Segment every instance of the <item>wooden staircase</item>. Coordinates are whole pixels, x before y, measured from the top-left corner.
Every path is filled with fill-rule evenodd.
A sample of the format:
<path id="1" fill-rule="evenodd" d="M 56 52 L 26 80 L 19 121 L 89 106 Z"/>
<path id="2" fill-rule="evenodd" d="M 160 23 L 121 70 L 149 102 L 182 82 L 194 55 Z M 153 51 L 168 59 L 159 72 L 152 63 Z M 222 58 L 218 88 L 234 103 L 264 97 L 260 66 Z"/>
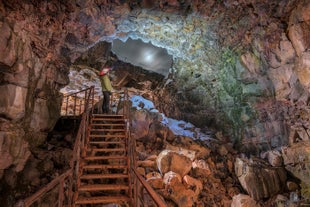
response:
<path id="1" fill-rule="evenodd" d="M 120 206 L 131 206 L 131 195 L 130 174 L 129 169 L 130 165 L 129 161 L 130 161 L 128 154 L 127 125 L 123 115 L 93 114 L 91 117 L 86 140 L 85 147 L 82 151 L 77 182 L 77 190 L 74 196 L 74 202 L 75 206 L 85 206 L 90 207 L 101 206 L 104 204 L 117 204 Z"/>

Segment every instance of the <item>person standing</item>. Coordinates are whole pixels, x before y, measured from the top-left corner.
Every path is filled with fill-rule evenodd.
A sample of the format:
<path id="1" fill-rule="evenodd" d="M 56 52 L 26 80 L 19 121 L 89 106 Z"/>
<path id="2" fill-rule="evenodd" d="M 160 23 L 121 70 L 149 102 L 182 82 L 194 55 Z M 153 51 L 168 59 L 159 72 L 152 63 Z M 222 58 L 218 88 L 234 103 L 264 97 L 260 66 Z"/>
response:
<path id="1" fill-rule="evenodd" d="M 103 96 L 102 113 L 109 113 L 109 111 L 110 95 L 112 94 L 112 90 L 113 90 L 111 82 L 109 76 L 109 71 L 113 68 L 109 67 L 103 67 L 101 71 L 99 72 L 99 76 L 101 83 Z"/>

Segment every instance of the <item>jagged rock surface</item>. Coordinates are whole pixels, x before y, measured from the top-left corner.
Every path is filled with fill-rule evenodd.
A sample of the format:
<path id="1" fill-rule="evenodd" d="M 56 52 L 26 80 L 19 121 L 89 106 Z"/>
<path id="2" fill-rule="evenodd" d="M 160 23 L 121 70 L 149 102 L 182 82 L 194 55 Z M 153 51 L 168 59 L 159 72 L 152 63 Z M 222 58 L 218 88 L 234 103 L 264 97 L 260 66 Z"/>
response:
<path id="1" fill-rule="evenodd" d="M 101 41 L 111 42 L 115 38 L 125 39 L 129 37 L 138 38 L 164 48 L 174 57 L 174 64 L 167 81 L 158 87 L 157 91 L 148 95 L 167 116 L 185 119 L 201 127 L 211 126 L 220 130 L 239 147 L 247 153 L 254 154 L 269 149 L 309 140 L 309 97 L 310 77 L 309 46 L 310 4 L 308 0 L 247 1 L 241 0 L 209 1 L 147 1 L 116 1 L 112 3 L 104 0 L 94 1 L 6 1 L 0 2 L 0 26 L 2 34 L 0 38 L 0 115 L 3 120 L 0 124 L 1 132 L 0 139 L 1 147 L 0 155 L 8 159 L 0 162 L 0 177 L 22 171 L 31 151 L 46 141 L 47 133 L 52 129 L 60 115 L 61 101 L 59 89 L 68 84 L 69 67 L 74 61 L 88 63 L 80 56 Z M 225 171 L 231 169 L 231 159 L 225 159 L 225 165 L 221 165 L 220 156 L 210 160 L 206 152 L 196 166 L 197 174 L 202 175 L 214 167 Z M 224 191 L 222 186 L 211 191 L 204 189 L 211 196 L 204 198 L 212 203 L 218 202 L 216 195 Z M 152 125 L 151 129 L 141 129 L 143 144 L 149 141 L 147 135 L 161 125 Z M 162 147 L 165 140 L 151 136 L 151 142 L 157 147 Z M 220 186 L 218 179 L 211 175 L 210 180 L 204 178 L 204 184 L 212 186 L 211 180 Z M 161 135 L 169 141 L 175 140 L 168 130 L 163 130 Z M 104 63 L 106 58 L 100 58 L 92 66 L 101 67 Z M 290 169 L 299 179 L 304 179 L 303 173 Z M 217 149 L 221 156 L 233 156 L 222 149 Z M 218 170 L 216 175 L 224 179 L 225 174 Z M 147 144 L 144 149 L 148 153 L 153 150 Z M 151 84 L 142 84 L 141 88 Z M 302 189 L 310 188 L 308 184 Z M 162 150 L 158 149 L 156 155 Z"/>

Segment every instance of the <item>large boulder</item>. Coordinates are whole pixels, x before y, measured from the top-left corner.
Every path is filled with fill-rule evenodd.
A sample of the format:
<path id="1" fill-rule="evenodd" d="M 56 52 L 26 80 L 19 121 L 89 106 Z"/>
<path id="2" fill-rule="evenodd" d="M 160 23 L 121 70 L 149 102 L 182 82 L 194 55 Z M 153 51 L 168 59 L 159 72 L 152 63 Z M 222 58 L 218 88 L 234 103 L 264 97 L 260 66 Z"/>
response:
<path id="1" fill-rule="evenodd" d="M 298 62 L 297 62 L 295 70 L 296 70 L 298 78 L 299 78 L 300 82 L 305 88 L 310 89 L 310 52 L 304 52 L 299 58 Z M 310 31 L 310 28 L 309 29 Z"/>
<path id="2" fill-rule="evenodd" d="M 267 159 L 270 165 L 274 167 L 278 167 L 283 166 L 283 160 L 282 156 L 280 152 L 276 150 L 272 150 L 265 152 L 261 154 L 261 158 L 266 159 Z"/>
<path id="3" fill-rule="evenodd" d="M 292 146 L 288 147 L 283 147 L 282 150 L 282 154 L 284 162 L 285 169 L 287 170 L 296 177 L 301 180 L 302 184 L 302 192 L 304 197 L 309 198 L 310 198 L 310 143 L 308 140 L 307 142 L 303 142 L 292 144 Z"/>
<path id="4" fill-rule="evenodd" d="M 173 172 L 169 172 L 164 175 L 164 181 L 166 185 L 166 190 L 168 190 L 164 193 L 164 197 L 173 201 L 180 207 L 190 207 L 194 206 L 194 202 L 197 201 L 197 196 L 193 190 L 187 188 L 182 182 L 181 176 Z"/>
<path id="5" fill-rule="evenodd" d="M 14 120 L 22 118 L 25 114 L 25 103 L 27 95 L 27 88 L 11 84 L 6 84 L 8 85 L 1 85 L 0 88 L 0 92 L 1 90 L 2 94 L 0 97 L 0 114 L 10 119 Z"/>
<path id="6" fill-rule="evenodd" d="M 268 198 L 277 194 L 282 191 L 285 186 L 287 177 L 284 168 L 278 167 L 273 167 L 263 160 L 255 159 L 237 158 L 235 162 L 235 172 L 241 184 L 244 189 L 253 199 L 258 200 Z"/>
<path id="7" fill-rule="evenodd" d="M 285 168 L 295 176 L 307 184 L 310 185 L 310 143 L 309 141 L 307 142 L 296 143 L 289 147 L 283 147 L 282 150 L 282 154 L 284 162 Z"/>
<path id="8" fill-rule="evenodd" d="M 0 163 L 0 178 L 2 177 L 3 173 L 4 170 L 10 167 L 11 167 L 13 171 L 18 172 L 20 172 L 24 167 L 28 158 L 30 155 L 29 146 L 27 142 L 20 137 L 23 137 L 25 132 L 24 132 L 20 126 L 16 126 L 13 124 L 11 124 L 3 119 L 0 119 L 0 158 L 1 156 Z"/>
<path id="9" fill-rule="evenodd" d="M 310 5 L 309 1 L 304 1 L 304 2 L 298 5 L 297 6 L 293 11 L 290 17 L 289 22 L 289 28 L 288 28 L 290 40 L 291 40 L 296 51 L 298 56 L 300 56 L 306 49 L 310 47 L 309 35 L 310 23 L 310 14 L 309 16 L 310 10 Z"/>
<path id="10" fill-rule="evenodd" d="M 231 206 L 232 207 L 260 207 L 260 205 L 254 200 L 250 196 L 242 194 L 239 194 L 235 196 L 234 195 L 233 200 Z"/>
<path id="11" fill-rule="evenodd" d="M 179 152 L 175 151 L 167 150 L 163 150 L 158 156 L 157 160 L 157 164 L 159 171 L 163 174 L 164 174 L 169 171 L 172 171 L 176 173 L 181 175 L 182 177 L 188 174 L 192 167 L 192 161 L 189 157 L 185 156 L 182 152 L 185 150 L 180 150 Z"/>
<path id="12" fill-rule="evenodd" d="M 144 110 L 138 110 L 133 114 L 132 121 L 132 126 L 134 129 L 134 135 L 136 139 L 139 139 L 148 135 L 150 127 L 150 126 L 153 121 L 148 112 Z"/>

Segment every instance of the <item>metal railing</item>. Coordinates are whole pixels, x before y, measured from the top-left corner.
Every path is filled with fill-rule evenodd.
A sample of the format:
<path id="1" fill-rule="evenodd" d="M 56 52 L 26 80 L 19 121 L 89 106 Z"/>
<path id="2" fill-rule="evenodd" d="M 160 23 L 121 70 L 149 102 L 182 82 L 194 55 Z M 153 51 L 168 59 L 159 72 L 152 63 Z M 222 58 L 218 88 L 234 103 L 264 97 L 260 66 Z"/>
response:
<path id="1" fill-rule="evenodd" d="M 94 98 L 94 87 L 91 87 L 82 91 L 85 92 L 85 104 L 84 113 L 82 113 L 82 117 L 74 145 L 72 158 L 70 162 L 70 169 L 64 173 L 57 177 L 48 184 L 31 196 L 23 200 L 18 201 L 18 203 L 14 206 L 19 207 L 29 207 L 35 204 L 40 207 L 40 200 L 42 200 L 48 196 L 48 193 L 58 188 L 58 197 L 57 202 L 54 206 L 62 207 L 63 206 L 72 206 L 73 202 L 73 197 L 76 185 L 77 177 L 80 164 L 80 155 L 84 150 L 87 133 L 87 129 L 89 124 L 89 118 L 93 112 Z M 78 92 L 72 95 L 77 94 Z"/>
<path id="2" fill-rule="evenodd" d="M 129 144 L 129 157 L 131 165 L 129 169 L 130 169 L 130 177 L 131 177 L 130 181 L 132 186 L 133 186 L 132 190 L 133 190 L 132 194 L 133 206 L 136 207 L 154 206 L 163 207 L 167 207 L 167 205 L 164 201 L 139 173 L 136 169 L 137 165 L 136 164 L 136 158 L 137 156 L 135 148 L 136 147 L 136 143 L 135 139 L 130 136 L 128 133 L 129 139 L 128 138 Z"/>
<path id="3" fill-rule="evenodd" d="M 64 95 L 61 110 L 61 116 L 79 116 L 83 114 L 88 108 L 93 108 L 94 102 L 94 86 L 91 86 L 91 87 L 84 89 L 80 91 L 69 94 Z"/>
<path id="4" fill-rule="evenodd" d="M 36 206 L 40 206 L 40 200 L 43 200 L 48 193 L 55 190 L 58 190 L 58 199 L 54 206 L 62 207 L 65 206 L 67 207 L 74 206 L 74 194 L 77 190 L 76 188 L 79 184 L 78 174 L 80 166 L 80 158 L 83 153 L 85 153 L 85 148 L 88 130 L 89 120 L 93 112 L 94 105 L 93 100 L 94 95 L 93 94 L 94 90 L 90 90 L 85 97 L 87 97 L 85 104 L 87 110 L 84 110 L 74 145 L 72 158 L 70 162 L 70 169 L 53 180 L 34 194 L 27 198 L 18 202 L 14 207 L 28 207 L 36 205 Z M 128 129 L 125 131 L 127 140 L 127 145 L 129 177 L 129 197 L 131 198 L 133 207 L 155 206 L 162 207 L 167 207 L 166 203 L 161 198 L 139 173 L 136 169 L 136 140 L 131 136 L 130 129 L 130 110 L 129 104 L 128 91 L 125 89 L 123 99 L 118 101 L 123 102 L 123 115 Z"/>
<path id="5" fill-rule="evenodd" d="M 136 160 L 137 156 L 136 149 L 136 141 L 134 137 L 131 137 L 131 133 L 130 122 L 131 124 L 130 115 L 130 105 L 128 93 L 127 88 L 124 92 L 124 101 L 123 114 L 127 122 L 127 126 L 126 135 L 128 142 L 128 154 L 129 158 L 128 158 L 130 174 L 130 186 L 133 186 L 131 194 L 134 207 L 156 206 L 161 207 L 166 207 L 167 205 L 163 200 L 156 192 L 147 182 L 140 174 L 136 169 L 137 167 Z"/>

